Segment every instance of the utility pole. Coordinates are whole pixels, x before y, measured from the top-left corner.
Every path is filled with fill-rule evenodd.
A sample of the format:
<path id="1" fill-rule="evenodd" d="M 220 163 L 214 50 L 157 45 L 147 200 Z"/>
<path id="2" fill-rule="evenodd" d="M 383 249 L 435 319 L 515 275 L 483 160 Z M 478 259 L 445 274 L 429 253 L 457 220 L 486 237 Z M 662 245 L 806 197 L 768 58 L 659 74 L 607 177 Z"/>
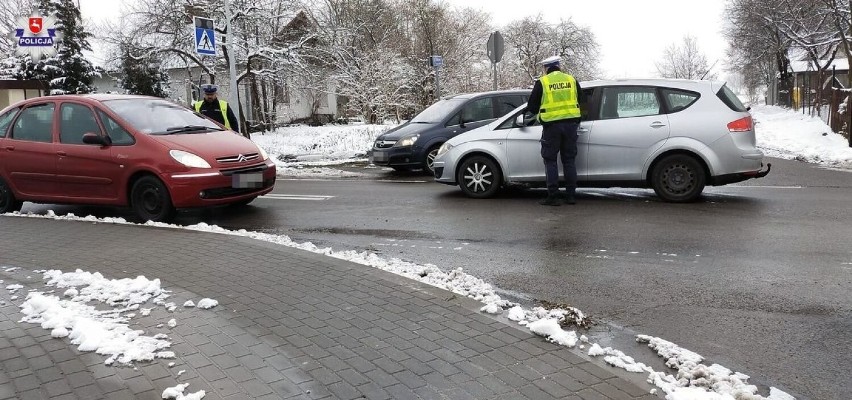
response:
<path id="1" fill-rule="evenodd" d="M 237 81 L 235 59 L 237 54 L 237 50 L 235 46 L 235 35 L 231 21 L 232 17 L 229 0 L 224 0 L 227 35 L 227 43 L 229 51 L 229 72 L 230 78 L 229 101 L 236 117 L 237 121 L 241 121 L 241 110 L 239 100 L 239 93 Z M 248 133 L 247 126 L 242 126 L 242 134 L 247 137 Z"/>

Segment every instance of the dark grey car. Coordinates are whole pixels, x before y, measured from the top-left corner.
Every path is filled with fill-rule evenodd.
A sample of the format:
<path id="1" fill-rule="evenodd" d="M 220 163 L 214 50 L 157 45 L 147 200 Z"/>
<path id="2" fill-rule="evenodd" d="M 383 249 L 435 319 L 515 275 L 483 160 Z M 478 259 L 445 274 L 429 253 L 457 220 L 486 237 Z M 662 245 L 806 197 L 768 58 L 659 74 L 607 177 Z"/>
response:
<path id="1" fill-rule="evenodd" d="M 485 125 L 510 112 L 527 101 L 530 93 L 529 89 L 462 94 L 444 98 L 424 110 L 407 122 L 394 128 L 378 137 L 371 152 L 370 160 L 374 165 L 388 166 L 398 170 L 422 169 L 429 174 L 433 174 L 433 162 L 438 150 L 445 141 L 462 133 Z"/>

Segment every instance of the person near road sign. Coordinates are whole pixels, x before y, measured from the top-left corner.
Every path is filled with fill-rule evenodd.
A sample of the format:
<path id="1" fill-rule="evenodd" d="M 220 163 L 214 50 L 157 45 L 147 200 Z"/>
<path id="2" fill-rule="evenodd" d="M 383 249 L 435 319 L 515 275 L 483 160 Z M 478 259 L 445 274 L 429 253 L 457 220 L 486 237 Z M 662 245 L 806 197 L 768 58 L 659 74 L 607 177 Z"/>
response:
<path id="1" fill-rule="evenodd" d="M 577 132 L 581 118 L 580 104 L 583 103 L 583 91 L 574 77 L 561 71 L 559 55 L 540 61 L 545 73 L 535 83 L 528 102 L 527 112 L 536 117 L 542 126 L 541 153 L 545 167 L 545 174 L 548 193 L 547 197 L 539 202 L 543 205 L 556 206 L 561 205 L 563 201 L 567 204 L 576 204 L 575 195 L 577 183 L 575 160 L 577 153 Z M 566 192 L 559 193 L 559 174 L 557 160 L 557 155 L 561 156 Z"/>
<path id="2" fill-rule="evenodd" d="M 240 132 L 238 122 L 236 117 L 226 101 L 218 99 L 217 94 L 218 86 L 211 84 L 206 84 L 201 86 L 204 95 L 203 100 L 197 101 L 193 104 L 194 110 L 199 113 L 218 122 L 234 132 Z"/>

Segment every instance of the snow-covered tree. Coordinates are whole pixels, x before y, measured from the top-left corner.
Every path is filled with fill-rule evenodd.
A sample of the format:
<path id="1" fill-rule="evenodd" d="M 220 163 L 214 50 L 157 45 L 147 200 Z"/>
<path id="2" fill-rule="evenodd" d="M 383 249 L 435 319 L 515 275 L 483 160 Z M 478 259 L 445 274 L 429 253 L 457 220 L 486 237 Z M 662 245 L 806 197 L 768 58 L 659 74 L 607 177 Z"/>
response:
<path id="1" fill-rule="evenodd" d="M 348 114 L 362 116 L 366 121 L 377 122 L 398 113 L 398 108 L 414 107 L 416 88 L 423 85 L 411 65 L 414 61 L 406 58 L 399 49 L 405 42 L 406 35 L 391 2 L 384 0 L 326 0 L 325 5 L 313 11 L 319 27 L 316 51 L 313 55 L 316 63 L 328 65 L 333 72 L 331 77 L 336 83 L 338 93 L 347 97 L 346 106 Z"/>
<path id="2" fill-rule="evenodd" d="M 709 75 L 710 71 L 706 57 L 699 49 L 696 39 L 689 35 L 685 35 L 681 45 L 674 43 L 668 46 L 664 52 L 661 60 L 655 63 L 658 72 L 663 78 L 686 79 L 712 79 Z"/>
<path id="3" fill-rule="evenodd" d="M 91 93 L 94 89 L 92 82 L 93 78 L 96 74 L 94 67 L 83 55 L 82 50 L 91 50 L 88 40 L 92 35 L 86 31 L 81 18 L 80 11 L 73 0 L 38 0 L 37 5 L 40 11 L 45 15 L 55 16 L 57 21 L 56 30 L 62 36 L 57 45 L 57 54 L 51 57 L 35 60 L 28 56 L 20 58 L 20 67 L 15 76 L 20 79 L 33 79 L 48 82 L 51 94 L 79 93 Z"/>
<path id="4" fill-rule="evenodd" d="M 598 45 L 594 35 L 588 27 L 579 26 L 569 19 L 553 24 L 546 22 L 542 13 L 510 23 L 503 32 L 507 47 L 504 66 L 511 79 L 509 85 L 515 87 L 530 87 L 541 73 L 540 61 L 554 55 L 561 56 L 563 62 L 562 69 L 570 73 L 580 80 L 592 79 L 598 76 Z"/>
<path id="5" fill-rule="evenodd" d="M 125 45 L 123 50 L 123 54 L 121 58 L 121 66 L 119 70 L 119 86 L 123 88 L 129 94 L 146 95 L 160 97 L 168 97 L 169 80 L 168 76 L 162 68 L 162 64 L 155 54 L 148 53 L 145 57 L 140 57 L 135 54 L 145 53 Z"/>
<path id="6" fill-rule="evenodd" d="M 12 33 L 17 27 L 19 19 L 27 16 L 35 9 L 34 0 L 2 0 L 0 7 L 0 30 L 3 34 L 0 37 L 0 59 L 6 59 L 14 56 L 17 46 L 17 42 Z"/>
<path id="7" fill-rule="evenodd" d="M 481 11 L 468 8 L 452 8 L 444 3 L 427 0 L 404 0 L 397 4 L 396 12 L 399 16 L 402 35 L 401 55 L 409 60 L 417 77 L 417 83 L 413 87 L 417 108 L 421 109 L 435 101 L 436 70 L 426 62 L 430 56 L 437 55 L 443 57 L 443 66 L 439 71 L 441 96 L 467 92 L 490 90 L 492 81 L 487 67 L 486 44 L 487 38 L 492 30 L 488 15 Z"/>
<path id="8" fill-rule="evenodd" d="M 729 0 L 726 6 L 727 23 L 723 33 L 728 44 L 727 56 L 728 72 L 742 74 L 744 89 L 753 95 L 762 87 L 771 87 L 774 78 L 778 78 L 779 87 L 788 92 L 791 84 L 790 75 L 790 61 L 788 56 L 791 43 L 771 22 L 775 17 L 765 18 L 763 16 L 777 12 L 780 6 L 779 0 Z"/>
<path id="9" fill-rule="evenodd" d="M 264 129 L 275 122 L 276 102 L 283 98 L 281 92 L 287 85 L 286 81 L 298 71 L 306 70 L 304 52 L 313 35 L 310 28 L 313 24 L 306 16 L 297 0 L 234 0 L 230 1 L 232 35 L 228 31 L 223 1 L 189 0 L 178 2 L 171 0 L 149 0 L 129 4 L 120 24 L 105 25 L 104 30 L 111 41 L 114 57 L 120 57 L 120 48 L 129 43 L 141 50 L 139 57 L 158 54 L 164 65 L 175 67 L 199 67 L 209 83 L 228 84 L 227 75 L 229 58 L 234 58 L 237 69 L 237 84 L 249 87 L 249 100 L 241 96 L 240 103 L 250 102 L 251 107 L 240 123 L 249 130 Z M 214 19 L 218 57 L 202 57 L 196 54 L 190 34 L 194 16 Z M 217 72 L 222 73 L 217 83 Z"/>

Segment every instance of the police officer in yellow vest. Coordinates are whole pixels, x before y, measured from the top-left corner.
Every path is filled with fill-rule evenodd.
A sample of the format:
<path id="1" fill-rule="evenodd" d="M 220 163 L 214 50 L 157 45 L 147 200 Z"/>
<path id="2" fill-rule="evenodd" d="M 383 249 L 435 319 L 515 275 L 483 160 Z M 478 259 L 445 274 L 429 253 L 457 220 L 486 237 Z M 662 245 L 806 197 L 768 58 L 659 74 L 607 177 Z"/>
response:
<path id="1" fill-rule="evenodd" d="M 206 84 L 201 86 L 204 96 L 203 101 L 196 101 L 193 105 L 194 110 L 205 116 L 218 122 L 234 132 L 239 132 L 239 126 L 235 115 L 225 100 L 219 100 L 217 96 L 217 85 Z"/>
<path id="2" fill-rule="evenodd" d="M 583 102 L 583 92 L 574 77 L 560 71 L 560 56 L 552 56 L 540 62 L 546 72 L 535 84 L 528 102 L 527 112 L 535 116 L 542 125 L 541 154 L 544 161 L 548 195 L 539 204 L 553 206 L 561 205 L 563 201 L 567 204 L 575 204 L 575 192 L 577 184 L 577 174 L 575 164 L 577 152 L 577 132 L 581 117 L 579 104 Z M 557 155 L 561 155 L 566 192 L 559 192 L 559 177 Z"/>

